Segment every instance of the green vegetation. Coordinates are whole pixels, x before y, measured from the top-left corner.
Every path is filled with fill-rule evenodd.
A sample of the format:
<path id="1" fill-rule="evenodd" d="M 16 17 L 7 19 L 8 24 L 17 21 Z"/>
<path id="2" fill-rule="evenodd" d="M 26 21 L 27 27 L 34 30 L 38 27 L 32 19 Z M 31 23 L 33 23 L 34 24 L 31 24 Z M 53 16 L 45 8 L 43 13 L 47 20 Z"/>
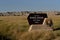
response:
<path id="1" fill-rule="evenodd" d="M 6 40 L 8 39 L 7 38 L 9 39 L 7 40 L 60 40 L 60 30 L 54 31 L 40 30 L 42 31 L 35 31 L 27 32 L 29 27 L 28 20 L 27 22 L 27 17 L 25 16 L 0 16 L 0 38 L 2 37 L 7 39 Z M 60 15 L 59 17 L 55 16 L 57 17 L 52 17 L 53 23 L 54 23 L 53 27 L 56 28 L 60 27 Z M 3 40 L 1 39 L 0 39 L 0 40 Z M 4 40 L 5 40 L 6 39 L 3 39 Z"/>

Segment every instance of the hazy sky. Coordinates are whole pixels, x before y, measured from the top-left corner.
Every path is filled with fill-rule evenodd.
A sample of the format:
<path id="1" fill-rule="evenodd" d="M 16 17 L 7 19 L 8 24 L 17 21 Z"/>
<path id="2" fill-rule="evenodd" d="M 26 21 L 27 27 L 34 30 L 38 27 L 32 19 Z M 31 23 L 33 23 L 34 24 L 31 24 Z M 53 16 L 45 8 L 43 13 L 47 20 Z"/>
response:
<path id="1" fill-rule="evenodd" d="M 60 11 L 60 0 L 0 0 L 0 11 L 50 11 L 48 10 L 52 11 L 50 10 Z"/>

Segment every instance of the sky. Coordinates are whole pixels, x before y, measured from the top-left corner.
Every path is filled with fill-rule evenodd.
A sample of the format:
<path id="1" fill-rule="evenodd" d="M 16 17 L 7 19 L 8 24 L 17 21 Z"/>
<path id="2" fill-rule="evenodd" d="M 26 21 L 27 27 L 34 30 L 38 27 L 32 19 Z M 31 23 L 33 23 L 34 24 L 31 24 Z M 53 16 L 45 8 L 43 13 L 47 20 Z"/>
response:
<path id="1" fill-rule="evenodd" d="M 9 11 L 60 11 L 60 0 L 0 0 L 0 12 Z"/>

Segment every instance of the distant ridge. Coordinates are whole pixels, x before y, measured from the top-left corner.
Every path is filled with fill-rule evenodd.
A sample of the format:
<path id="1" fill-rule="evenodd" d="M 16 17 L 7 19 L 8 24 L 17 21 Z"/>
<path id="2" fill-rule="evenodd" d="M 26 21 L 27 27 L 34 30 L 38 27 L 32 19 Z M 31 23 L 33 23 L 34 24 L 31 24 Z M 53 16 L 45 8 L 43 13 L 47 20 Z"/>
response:
<path id="1" fill-rule="evenodd" d="M 60 15 L 60 12 L 56 11 L 22 11 L 18 12 L 0 12 L 0 16 L 22 16 L 22 15 L 26 16 L 30 14 L 31 13 L 35 13 L 33 12 L 40 13 L 47 13 L 49 16 L 51 14 L 56 15 Z"/>

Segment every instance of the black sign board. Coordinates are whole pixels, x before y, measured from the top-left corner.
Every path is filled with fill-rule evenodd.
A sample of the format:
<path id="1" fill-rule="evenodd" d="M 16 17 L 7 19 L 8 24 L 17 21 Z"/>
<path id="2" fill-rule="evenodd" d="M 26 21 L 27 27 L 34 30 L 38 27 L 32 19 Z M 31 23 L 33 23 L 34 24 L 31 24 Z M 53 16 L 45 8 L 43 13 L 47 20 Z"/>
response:
<path id="1" fill-rule="evenodd" d="M 47 14 L 43 13 L 36 14 L 30 13 L 32 14 L 29 14 L 28 18 L 27 18 L 30 25 L 33 24 L 42 24 L 44 20 L 44 18 L 47 18 Z"/>

